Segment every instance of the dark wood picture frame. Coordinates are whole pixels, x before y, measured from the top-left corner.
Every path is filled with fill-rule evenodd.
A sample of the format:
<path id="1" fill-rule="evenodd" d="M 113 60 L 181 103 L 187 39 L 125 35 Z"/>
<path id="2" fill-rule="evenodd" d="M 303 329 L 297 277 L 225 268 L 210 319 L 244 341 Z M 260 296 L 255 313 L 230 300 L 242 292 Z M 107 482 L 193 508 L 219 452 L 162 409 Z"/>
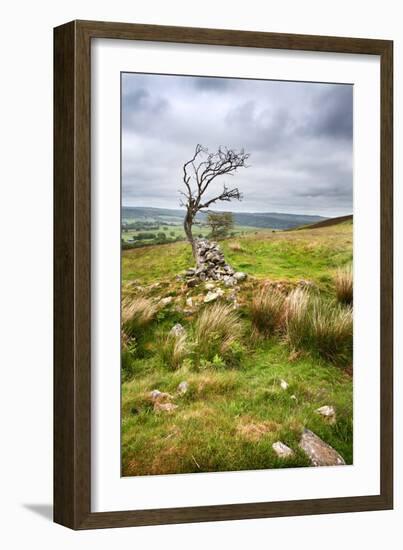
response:
<path id="1" fill-rule="evenodd" d="M 391 509 L 393 505 L 393 302 L 393 236 L 392 232 L 393 176 L 393 42 L 383 40 L 299 35 L 85 21 L 74 21 L 54 28 L 54 340 L 54 521 L 73 529 L 85 529 L 270 517 Z M 90 181 L 90 63 L 92 38 L 106 38 L 312 51 L 380 55 L 381 71 L 381 279 L 381 400 L 380 495 L 274 502 L 91 513 L 91 459 L 91 439 L 90 356 L 91 352 L 90 231 L 91 210 Z"/>

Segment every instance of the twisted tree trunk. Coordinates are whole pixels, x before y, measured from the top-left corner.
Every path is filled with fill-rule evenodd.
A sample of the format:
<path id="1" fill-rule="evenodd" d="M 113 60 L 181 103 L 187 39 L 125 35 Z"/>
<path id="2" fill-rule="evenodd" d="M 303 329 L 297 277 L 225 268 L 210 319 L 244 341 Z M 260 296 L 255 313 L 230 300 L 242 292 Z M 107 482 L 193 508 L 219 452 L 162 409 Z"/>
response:
<path id="1" fill-rule="evenodd" d="M 193 236 L 192 229 L 193 224 L 194 216 L 191 211 L 188 210 L 185 217 L 184 222 L 184 230 L 187 238 L 192 248 L 192 250 L 193 256 L 197 264 L 198 262 L 196 248 L 196 244 Z"/>

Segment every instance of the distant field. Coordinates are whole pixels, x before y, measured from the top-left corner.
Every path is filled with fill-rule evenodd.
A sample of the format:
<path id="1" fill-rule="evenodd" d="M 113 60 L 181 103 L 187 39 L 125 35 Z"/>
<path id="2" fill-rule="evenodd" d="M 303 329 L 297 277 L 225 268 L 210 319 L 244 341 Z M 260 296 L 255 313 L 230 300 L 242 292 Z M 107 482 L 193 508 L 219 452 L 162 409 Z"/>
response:
<path id="1" fill-rule="evenodd" d="M 125 242 L 129 243 L 133 241 L 133 238 L 141 234 L 146 233 L 150 235 L 150 238 L 141 241 L 145 244 L 150 244 L 158 233 L 163 233 L 167 239 L 185 239 L 185 235 L 182 223 L 175 225 L 170 225 L 158 224 L 155 229 L 130 229 L 122 231 L 122 238 Z M 231 234 L 242 235 L 252 232 L 260 231 L 261 229 L 247 226 L 236 226 L 231 230 Z M 194 226 L 194 235 L 200 237 L 207 237 L 210 233 L 210 229 L 207 225 Z"/>

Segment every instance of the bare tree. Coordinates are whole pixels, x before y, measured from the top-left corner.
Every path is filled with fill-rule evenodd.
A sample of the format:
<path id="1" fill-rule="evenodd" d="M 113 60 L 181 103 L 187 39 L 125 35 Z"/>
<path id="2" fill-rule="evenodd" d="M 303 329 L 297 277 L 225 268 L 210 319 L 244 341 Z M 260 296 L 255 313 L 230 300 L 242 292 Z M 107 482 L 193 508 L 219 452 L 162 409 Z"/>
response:
<path id="1" fill-rule="evenodd" d="M 224 184 L 221 193 L 211 198 L 207 198 L 206 194 L 210 186 L 217 177 L 227 175 L 233 175 L 238 168 L 247 167 L 246 162 L 250 155 L 242 150 L 238 152 L 232 149 L 220 146 L 217 152 L 213 153 L 209 153 L 207 148 L 197 143 L 193 157 L 183 165 L 183 180 L 187 191 L 180 191 L 181 195 L 185 198 L 181 200 L 181 206 L 186 206 L 186 213 L 184 221 L 184 229 L 188 240 L 192 247 L 193 255 L 197 262 L 197 258 L 195 242 L 192 232 L 192 229 L 197 213 L 207 208 L 218 201 L 242 200 L 242 196 L 237 187 L 230 189 Z"/>

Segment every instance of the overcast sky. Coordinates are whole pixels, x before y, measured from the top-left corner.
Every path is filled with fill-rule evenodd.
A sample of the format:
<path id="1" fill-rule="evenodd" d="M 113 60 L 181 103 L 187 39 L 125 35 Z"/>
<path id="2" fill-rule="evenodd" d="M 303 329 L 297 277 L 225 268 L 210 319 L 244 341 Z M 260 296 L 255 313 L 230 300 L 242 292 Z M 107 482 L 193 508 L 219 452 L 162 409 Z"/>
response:
<path id="1" fill-rule="evenodd" d="M 244 148 L 250 155 L 249 168 L 242 168 L 232 177 L 216 178 L 213 191 L 221 191 L 224 182 L 231 187 L 238 187 L 244 197 L 242 202 L 235 201 L 214 206 L 216 210 L 301 213 L 334 216 L 352 213 L 352 117 L 353 93 L 351 85 L 159 75 L 124 73 L 122 77 L 122 201 L 124 206 L 147 206 L 178 208 L 180 199 L 178 190 L 182 188 L 182 164 L 192 157 L 197 142 L 214 151 L 221 145 L 237 149 Z"/>

